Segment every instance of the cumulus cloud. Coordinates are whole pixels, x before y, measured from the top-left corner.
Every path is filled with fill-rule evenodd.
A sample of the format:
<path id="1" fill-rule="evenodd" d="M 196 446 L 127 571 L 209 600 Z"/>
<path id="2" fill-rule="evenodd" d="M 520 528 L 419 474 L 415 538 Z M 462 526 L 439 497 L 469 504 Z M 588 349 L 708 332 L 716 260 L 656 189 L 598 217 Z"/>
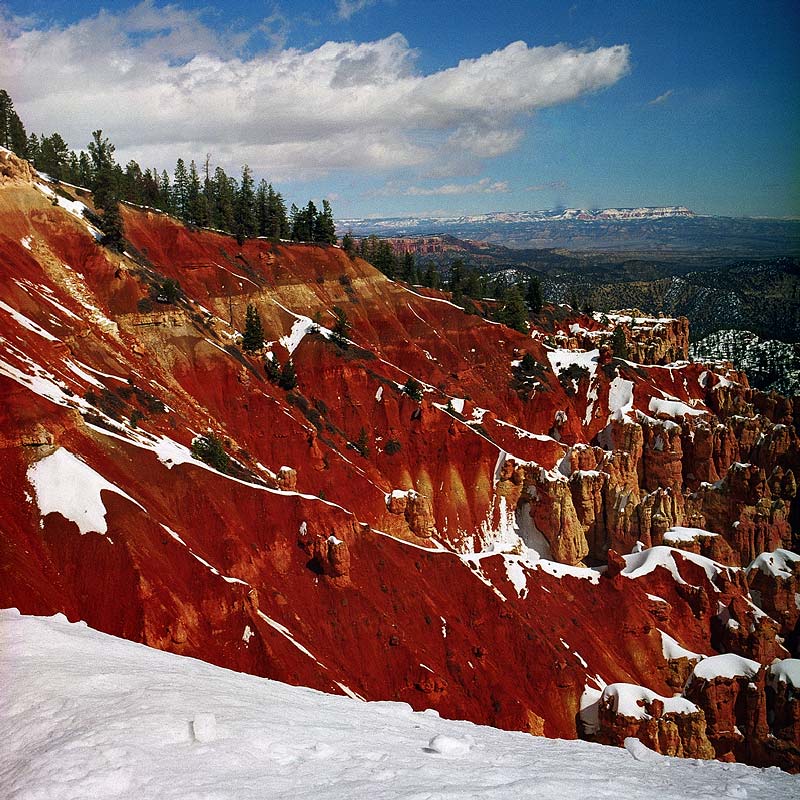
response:
<path id="1" fill-rule="evenodd" d="M 311 50 L 279 47 L 256 51 L 251 31 L 219 30 L 207 23 L 201 13 L 147 1 L 120 13 L 104 12 L 65 27 L 0 20 L 0 83 L 11 93 L 18 111 L 31 131 L 60 131 L 74 148 L 84 146 L 93 128 L 100 127 L 116 142 L 119 159 L 135 158 L 144 165 L 171 166 L 178 155 L 201 157 L 208 151 L 220 162 L 238 165 L 247 161 L 253 169 L 276 177 L 313 178 L 336 169 L 386 171 L 412 167 L 423 171 L 448 161 L 491 158 L 512 151 L 520 142 L 524 117 L 544 107 L 566 102 L 616 83 L 629 70 L 629 51 L 626 44 L 589 50 L 565 46 L 531 47 L 521 41 L 426 76 L 416 68 L 416 53 L 400 33 L 372 42 L 326 42 Z M 268 18 L 261 28 L 271 30 Z"/>
<path id="2" fill-rule="evenodd" d="M 507 181 L 496 181 L 489 178 L 483 178 L 477 181 L 469 183 L 447 183 L 432 187 L 414 186 L 401 186 L 394 182 L 389 182 L 382 188 L 372 193 L 373 196 L 412 196 L 416 197 L 429 196 L 440 196 L 474 194 L 494 194 L 507 193 L 511 191 Z"/>
<path id="3" fill-rule="evenodd" d="M 673 89 L 670 89 L 653 99 L 648 102 L 648 105 L 657 105 L 661 104 L 665 102 L 673 95 L 674 91 Z"/>

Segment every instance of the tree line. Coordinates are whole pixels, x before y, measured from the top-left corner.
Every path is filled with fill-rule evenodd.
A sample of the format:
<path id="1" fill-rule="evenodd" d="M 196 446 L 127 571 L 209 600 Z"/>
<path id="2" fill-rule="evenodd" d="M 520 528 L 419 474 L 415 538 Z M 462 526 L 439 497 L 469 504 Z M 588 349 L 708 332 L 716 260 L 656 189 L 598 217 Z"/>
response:
<path id="1" fill-rule="evenodd" d="M 358 256 L 369 262 L 391 279 L 397 279 L 427 288 L 444 289 L 451 293 L 453 302 L 464 307 L 470 313 L 482 313 L 472 301 L 493 300 L 493 304 L 484 306 L 484 314 L 492 320 L 501 322 L 523 333 L 528 330 L 529 313 L 537 314 L 541 312 L 543 303 L 542 289 L 538 277 L 532 275 L 527 282 L 511 283 L 495 276 L 494 280 L 466 266 L 462 259 L 456 259 L 451 263 L 447 276 L 443 281 L 439 268 L 430 260 L 423 268 L 409 251 L 400 256 L 395 252 L 391 242 L 373 235 L 357 240 L 348 232 L 342 237 L 342 247 L 350 256 Z"/>
<path id="2" fill-rule="evenodd" d="M 7 91 L 0 89 L 0 144 L 19 156 L 32 162 L 35 168 L 55 180 L 90 189 L 103 216 L 116 216 L 111 206 L 120 201 L 154 208 L 170 214 L 191 225 L 213 228 L 235 235 L 240 243 L 255 236 L 296 241 L 335 244 L 337 240 L 332 209 L 327 200 L 323 200 L 321 210 L 311 201 L 299 208 L 293 204 L 288 212 L 282 195 L 263 179 L 257 185 L 248 164 L 243 166 L 239 179 L 229 176 L 221 166 L 212 167 L 209 154 L 199 169 L 195 160 L 178 159 L 173 174 L 153 168 L 144 169 L 133 159 L 123 166 L 114 160 L 115 145 L 99 130 L 94 131 L 87 149 L 77 152 L 70 150 L 60 133 L 28 135 Z M 101 226 L 111 247 L 122 241 L 121 219 L 109 220 Z M 98 200 L 98 188 L 102 197 Z"/>

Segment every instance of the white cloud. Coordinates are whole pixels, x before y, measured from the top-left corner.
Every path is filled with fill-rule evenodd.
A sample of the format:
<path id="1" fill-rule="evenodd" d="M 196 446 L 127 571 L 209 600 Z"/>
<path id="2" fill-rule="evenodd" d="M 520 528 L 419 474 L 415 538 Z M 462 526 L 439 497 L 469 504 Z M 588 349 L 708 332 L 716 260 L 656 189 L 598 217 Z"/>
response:
<path id="1" fill-rule="evenodd" d="M 507 193 L 511 191 L 507 181 L 495 181 L 489 178 L 484 178 L 471 183 L 447 183 L 432 187 L 413 186 L 402 186 L 394 182 L 388 182 L 384 187 L 371 193 L 372 196 L 440 196 L 474 194 L 492 194 Z"/>
<path id="2" fill-rule="evenodd" d="M 347 19 L 369 6 L 374 4 L 375 0 L 337 0 L 336 4 L 337 8 L 337 16 L 341 19 Z"/>
<path id="3" fill-rule="evenodd" d="M 115 142 L 120 162 L 135 157 L 144 166 L 171 167 L 178 156 L 201 158 L 209 151 L 218 162 L 235 167 L 246 161 L 255 170 L 275 177 L 311 178 L 335 170 L 389 171 L 411 167 L 428 172 L 438 164 L 496 157 L 515 149 L 522 136 L 522 118 L 540 108 L 569 101 L 617 82 L 630 68 L 627 45 L 585 50 L 565 46 L 529 47 L 523 41 L 425 76 L 416 69 L 416 53 L 400 33 L 373 42 L 326 42 L 312 50 L 285 48 L 249 53 L 250 34 L 235 30 L 217 31 L 197 12 L 147 1 L 120 13 L 103 12 L 66 27 L 0 22 L 0 84 L 10 92 L 18 112 L 32 132 L 59 130 L 73 147 L 83 147 L 98 126 Z M 274 20 L 266 19 L 259 33 L 274 29 Z"/>
<path id="4" fill-rule="evenodd" d="M 661 104 L 665 102 L 673 95 L 674 91 L 673 89 L 670 89 L 653 99 L 648 102 L 648 105 L 657 105 Z"/>

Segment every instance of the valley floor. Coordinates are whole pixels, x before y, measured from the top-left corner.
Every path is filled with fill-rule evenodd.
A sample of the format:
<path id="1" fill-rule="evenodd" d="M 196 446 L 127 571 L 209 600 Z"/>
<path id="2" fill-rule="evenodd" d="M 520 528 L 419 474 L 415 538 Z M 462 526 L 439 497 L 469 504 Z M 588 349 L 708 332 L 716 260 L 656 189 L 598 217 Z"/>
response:
<path id="1" fill-rule="evenodd" d="M 98 633 L 59 615 L 49 618 L 20 616 L 15 610 L 0 611 L 0 795 L 8 800 L 110 798 L 220 800 L 331 798 L 400 798 L 432 800 L 443 798 L 527 798 L 569 800 L 580 798 L 770 798 L 800 797 L 800 778 L 772 769 L 663 757 L 630 740 L 626 750 L 573 741 L 551 740 L 441 718 L 434 712 L 414 713 L 405 703 L 366 703 L 237 673 Z"/>

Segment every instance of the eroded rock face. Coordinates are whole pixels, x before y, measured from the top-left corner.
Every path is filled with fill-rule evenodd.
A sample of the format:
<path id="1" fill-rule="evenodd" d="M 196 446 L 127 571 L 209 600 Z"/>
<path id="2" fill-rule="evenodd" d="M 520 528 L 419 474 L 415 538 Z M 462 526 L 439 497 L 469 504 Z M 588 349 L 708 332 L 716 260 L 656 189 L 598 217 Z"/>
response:
<path id="1" fill-rule="evenodd" d="M 800 741 L 797 737 L 796 721 L 797 709 L 793 688 L 777 681 L 770 670 L 752 661 L 741 660 L 737 662 L 733 656 L 723 655 L 700 663 L 691 677 L 685 691 L 686 697 L 706 711 L 708 736 L 719 760 L 737 760 L 764 766 L 778 764 L 791 771 L 800 771 Z M 766 683 L 769 678 L 772 687 L 768 693 Z"/>
<path id="2" fill-rule="evenodd" d="M 747 579 L 754 602 L 779 625 L 781 634 L 786 640 L 787 646 L 795 656 L 800 655 L 799 649 L 798 624 L 800 620 L 800 556 L 787 550 L 780 549 L 771 553 L 767 552 L 760 554 L 748 567 L 746 571 Z"/>
<path id="3" fill-rule="evenodd" d="M 635 737 L 655 752 L 670 756 L 707 759 L 714 757 L 714 749 L 706 734 L 706 720 L 703 710 L 684 701 L 680 702 L 681 710 L 670 710 L 676 703 L 673 698 L 661 697 L 639 687 L 635 687 L 625 684 L 615 684 L 605 688 L 598 705 L 598 731 L 590 738 L 603 744 L 622 746 L 626 738 Z M 628 703 L 639 708 L 622 708 L 618 694 L 623 692 L 641 695 L 641 699 Z"/>
<path id="4" fill-rule="evenodd" d="M 18 157 L 12 152 L 4 148 L 0 148 L 0 185 L 4 184 L 19 183 L 31 183 L 34 178 L 34 172 L 31 164 L 27 161 Z"/>

